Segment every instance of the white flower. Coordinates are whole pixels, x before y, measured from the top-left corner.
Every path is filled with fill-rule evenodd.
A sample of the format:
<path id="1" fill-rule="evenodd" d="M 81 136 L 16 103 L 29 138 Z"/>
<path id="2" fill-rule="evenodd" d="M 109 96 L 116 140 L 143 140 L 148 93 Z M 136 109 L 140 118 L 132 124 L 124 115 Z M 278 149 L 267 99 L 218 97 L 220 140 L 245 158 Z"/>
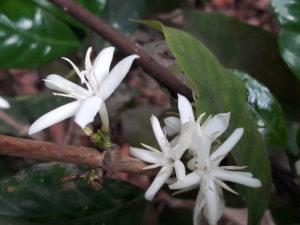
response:
<path id="1" fill-rule="evenodd" d="M 145 198 L 148 200 L 152 200 L 154 196 L 164 183 L 168 180 L 171 175 L 174 167 L 177 180 L 183 180 L 185 176 L 185 167 L 180 159 L 189 145 L 190 141 L 189 135 L 183 135 L 179 137 L 177 144 L 173 148 L 171 146 L 162 130 L 162 129 L 156 116 L 152 116 L 151 121 L 152 127 L 157 141 L 160 147 L 161 151 L 160 151 L 150 146 L 143 144 L 142 145 L 149 150 L 131 147 L 130 150 L 131 155 L 144 161 L 148 163 L 154 164 L 149 166 L 143 169 L 157 168 L 155 167 L 162 167 L 153 182 L 148 189 L 145 194 Z"/>
<path id="2" fill-rule="evenodd" d="M 1 97 L 0 98 L 0 108 L 5 109 L 11 108 L 10 107 L 10 105 L 8 101 Z"/>
<path id="3" fill-rule="evenodd" d="M 58 75 L 54 74 L 49 75 L 45 80 L 45 85 L 49 88 L 57 91 L 61 93 L 53 93 L 56 95 L 77 99 L 70 103 L 66 104 L 51 111 L 41 117 L 32 124 L 29 130 L 29 134 L 33 134 L 42 130 L 54 124 L 71 117 L 75 115 L 75 122 L 82 128 L 93 121 L 95 116 L 99 111 L 104 128 L 105 127 L 109 127 L 108 117 L 104 101 L 112 94 L 122 81 L 128 72 L 134 60 L 135 59 L 140 57 L 136 55 L 132 55 L 127 57 L 122 60 L 110 71 L 110 65 L 113 57 L 114 49 L 113 47 L 108 47 L 101 51 L 96 58 L 93 65 L 91 64 L 90 56 L 92 49 L 90 47 L 87 51 L 85 61 L 85 70 L 80 71 L 72 61 L 66 58 L 62 58 L 70 63 L 82 82 L 86 87 L 86 89 Z"/>
<path id="4" fill-rule="evenodd" d="M 228 127 L 229 123 L 230 113 L 221 113 L 214 116 L 213 117 L 209 116 L 204 123 L 200 125 L 202 117 L 206 114 L 204 113 L 200 115 L 196 121 L 195 119 L 191 103 L 182 95 L 178 94 L 178 107 L 180 118 L 174 117 L 169 117 L 164 120 L 166 125 L 164 129 L 167 134 L 171 136 L 180 133 L 182 125 L 188 122 L 192 123 L 191 124 L 192 130 L 190 131 L 192 134 L 191 138 L 192 140 L 189 149 L 193 155 L 200 154 L 202 157 L 207 158 L 210 152 L 211 143 L 217 139 Z M 177 138 L 175 136 L 175 144 Z"/>
<path id="5" fill-rule="evenodd" d="M 225 203 L 223 198 L 222 187 L 227 190 L 237 194 L 233 189 L 226 185 L 223 181 L 227 181 L 236 183 L 251 187 L 260 187 L 262 183 L 249 172 L 234 171 L 242 169 L 246 167 L 230 166 L 219 166 L 220 163 L 240 139 L 243 133 L 243 128 L 237 128 L 226 141 L 207 157 L 199 154 L 188 162 L 188 168 L 194 171 L 187 175 L 186 175 L 184 179 L 173 184 L 169 185 L 170 189 L 189 189 L 201 186 L 196 200 L 196 204 L 194 210 L 194 224 L 200 224 L 200 217 L 203 212 L 210 225 L 216 225 L 218 221 L 223 213 Z M 199 149 L 200 153 L 201 149 Z"/>

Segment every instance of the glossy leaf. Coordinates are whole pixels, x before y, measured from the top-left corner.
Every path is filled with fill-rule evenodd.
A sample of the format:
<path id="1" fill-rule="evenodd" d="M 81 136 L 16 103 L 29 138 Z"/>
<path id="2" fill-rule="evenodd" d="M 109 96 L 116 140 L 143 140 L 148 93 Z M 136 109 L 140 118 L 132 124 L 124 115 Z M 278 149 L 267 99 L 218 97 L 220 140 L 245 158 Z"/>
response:
<path id="1" fill-rule="evenodd" d="M 137 24 L 131 22 L 130 19 L 142 19 L 149 15 L 152 16 L 155 12 L 156 14 L 162 12 L 169 11 L 179 6 L 184 1 L 180 0 L 150 0 L 152 1 L 146 0 L 127 0 L 125 5 L 123 0 L 108 0 L 104 10 L 103 17 L 105 21 L 117 29 L 121 30 L 121 32 L 128 35 L 134 31 L 137 27 Z"/>
<path id="2" fill-rule="evenodd" d="M 300 84 L 282 59 L 280 53 L 275 35 L 260 28 L 242 23 L 233 18 L 217 13 L 205 13 L 197 11 L 187 11 L 185 14 L 185 30 L 192 34 L 205 44 L 217 57 L 224 66 L 231 68 L 238 69 L 252 75 L 258 80 L 268 87 L 272 93 L 276 96 L 285 109 L 294 110 L 298 111 L 294 113 L 297 118 L 300 110 Z M 299 44 L 294 46 L 294 49 L 298 48 Z"/>
<path id="3" fill-rule="evenodd" d="M 285 147 L 287 143 L 287 133 L 284 114 L 280 105 L 276 99 L 265 86 L 247 74 L 240 71 L 234 71 L 234 74 L 238 77 L 243 81 L 245 85 L 248 104 L 248 108 L 252 116 L 256 122 L 257 129 L 265 138 L 267 143 L 271 145 L 276 145 L 280 146 Z"/>
<path id="4" fill-rule="evenodd" d="M 263 139 L 257 130 L 255 123 L 248 111 L 246 92 L 243 82 L 233 75 L 232 71 L 225 68 L 221 65 L 213 54 L 199 41 L 191 35 L 183 31 L 164 26 L 154 21 L 145 21 L 144 24 L 160 29 L 164 34 L 167 44 L 182 70 L 192 83 L 194 91 L 197 96 L 195 103 L 197 114 L 205 112 L 209 115 L 224 112 L 230 112 L 231 116 L 229 129 L 226 133 L 227 137 L 236 127 L 243 127 L 245 130 L 244 135 L 232 152 L 233 157 L 238 165 L 247 165 L 249 170 L 258 178 L 262 181 L 263 187 L 255 189 L 240 187 L 239 191 L 249 209 L 249 224 L 257 224 L 264 212 L 268 203 L 270 191 L 270 183 L 271 181 L 269 160 Z"/>
<path id="5" fill-rule="evenodd" d="M 81 29 L 86 30 L 86 28 L 81 23 L 77 21 L 53 4 L 46 0 L 32 0 L 33 2 L 53 15 L 63 21 L 73 26 Z M 98 16 L 100 15 L 104 8 L 106 3 L 106 0 L 76 0 L 76 1 L 94 14 Z"/>
<path id="6" fill-rule="evenodd" d="M 63 55 L 66 55 L 78 47 L 78 40 L 68 26 L 46 11 L 42 8 L 30 1 L 11 0 L 9 1 L 0 1 L 0 68 L 21 68 L 36 67 L 53 60 Z"/>
<path id="7" fill-rule="evenodd" d="M 272 0 L 272 5 L 278 18 L 281 28 L 278 39 L 281 52 L 283 58 L 287 64 L 291 69 L 297 77 L 300 80 L 300 47 L 299 43 L 300 35 L 300 12 L 299 10 L 300 6 L 300 2 L 297 0 Z"/>
<path id="8" fill-rule="evenodd" d="M 22 123 L 26 125 L 30 125 L 31 123 L 42 115 L 59 106 L 66 103 L 70 100 L 65 98 L 54 96 L 49 93 L 42 93 L 38 95 L 33 95 L 19 96 L 12 98 L 5 98 L 10 102 L 11 108 L 5 112 L 16 121 Z M 2 120 L 0 120 L 0 133 L 4 134 L 8 134 L 16 136 L 20 136 L 20 130 L 17 130 Z"/>
<path id="9" fill-rule="evenodd" d="M 143 192 L 137 188 L 123 181 L 119 181 L 110 179 L 105 179 L 100 190 L 95 190 L 88 184 L 86 180 L 68 181 L 64 180 L 66 176 L 77 175 L 81 170 L 74 166 L 69 164 L 46 163 L 36 165 L 21 171 L 13 177 L 0 182 L 0 217 L 6 219 L 13 219 L 19 221 L 53 224 L 78 224 L 82 225 L 105 224 L 113 225 L 122 224 L 134 224 L 138 225 L 142 219 L 144 208 Z"/>

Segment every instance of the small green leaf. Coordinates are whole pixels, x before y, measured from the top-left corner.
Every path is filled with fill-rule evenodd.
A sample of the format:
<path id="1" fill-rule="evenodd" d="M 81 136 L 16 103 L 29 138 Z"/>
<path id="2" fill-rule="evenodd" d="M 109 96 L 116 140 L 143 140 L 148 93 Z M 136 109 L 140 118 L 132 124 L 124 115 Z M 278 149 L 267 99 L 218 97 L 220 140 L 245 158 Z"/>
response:
<path id="1" fill-rule="evenodd" d="M 216 58 L 204 45 L 191 35 L 185 32 L 172 28 L 164 26 L 157 22 L 151 21 L 144 21 L 143 23 L 152 27 L 160 27 L 164 34 L 167 44 L 182 70 L 191 81 L 197 97 L 195 102 L 197 114 L 205 112 L 209 114 L 214 114 L 224 112 L 230 112 L 231 116 L 230 125 L 226 135 L 230 135 L 236 127 L 243 127 L 245 131 L 242 138 L 232 152 L 233 157 L 238 165 L 247 165 L 249 170 L 258 178 L 262 181 L 263 187 L 255 189 L 243 187 L 239 187 L 239 191 L 249 210 L 249 224 L 253 225 L 257 224 L 264 212 L 268 203 L 270 192 L 270 185 L 271 181 L 269 160 L 265 146 L 265 142 L 257 130 L 256 123 L 249 114 L 246 96 L 246 90 L 243 82 L 233 75 L 232 71 L 225 68 L 220 64 Z"/>
<path id="2" fill-rule="evenodd" d="M 285 147 L 287 143 L 287 133 L 284 114 L 280 105 L 276 99 L 265 86 L 247 74 L 243 72 L 239 71 L 234 71 L 234 75 L 240 78 L 244 83 L 246 90 L 247 99 L 248 103 L 248 108 L 252 116 L 256 122 L 257 129 L 263 136 L 268 144 L 272 145 L 276 145 L 280 146 Z"/>
<path id="3" fill-rule="evenodd" d="M 8 1 L 0 1 L 0 68 L 23 68 L 36 67 L 53 60 L 63 55 L 65 55 L 71 52 L 77 48 L 79 44 L 77 39 L 69 27 L 45 10 L 32 2 L 28 2 L 17 0 L 12 0 Z"/>
<path id="4" fill-rule="evenodd" d="M 0 182 L 0 217 L 6 219 L 13 219 L 17 221 L 34 222 L 40 223 L 44 222 L 48 224 L 78 224 L 82 225 L 103 224 L 115 225 L 120 224 L 136 224 L 140 224 L 145 206 L 145 202 L 143 198 L 143 192 L 139 189 L 123 181 L 119 181 L 110 179 L 105 179 L 100 190 L 94 190 L 85 180 L 66 181 L 64 177 L 78 175 L 83 171 L 70 164 L 46 163 L 36 165 L 21 171 L 13 177 Z"/>
<path id="5" fill-rule="evenodd" d="M 277 39 L 275 35 L 260 28 L 243 23 L 233 18 L 217 13 L 206 13 L 198 11 L 187 11 L 185 14 L 185 30 L 193 35 L 206 45 L 216 56 L 224 66 L 240 70 L 252 75 L 270 89 L 270 90 L 278 99 L 285 109 L 289 109 L 289 111 L 298 111 L 293 113 L 298 118 L 300 107 L 300 84 L 282 59 L 277 43 Z M 298 45 L 294 45 L 293 49 L 296 49 Z M 285 1 L 280 0 L 278 2 Z"/>
<path id="6" fill-rule="evenodd" d="M 300 35 L 300 13 L 299 9 L 300 7 L 300 2 L 297 0 L 272 0 L 272 5 L 278 18 L 281 28 L 278 39 L 281 52 L 283 58 L 287 64 L 291 69 L 300 81 L 300 47 L 299 43 Z"/>

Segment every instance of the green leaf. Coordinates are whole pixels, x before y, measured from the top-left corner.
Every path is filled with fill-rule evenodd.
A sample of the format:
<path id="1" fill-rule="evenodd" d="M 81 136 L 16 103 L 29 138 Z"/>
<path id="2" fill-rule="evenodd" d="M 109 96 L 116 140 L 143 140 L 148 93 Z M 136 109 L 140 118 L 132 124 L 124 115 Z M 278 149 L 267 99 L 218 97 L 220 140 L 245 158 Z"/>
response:
<path id="1" fill-rule="evenodd" d="M 66 55 L 78 47 L 79 44 L 77 39 L 69 27 L 45 10 L 32 2 L 28 2 L 17 0 L 12 0 L 8 1 L 0 1 L 0 68 L 21 68 L 36 67 L 53 60 L 63 55 Z"/>
<path id="2" fill-rule="evenodd" d="M 270 191 L 271 176 L 270 175 L 270 165 L 264 141 L 262 137 L 257 130 L 255 123 L 248 111 L 247 99 L 245 98 L 246 92 L 243 82 L 233 75 L 232 71 L 225 68 L 221 65 L 213 54 L 199 41 L 191 35 L 183 31 L 161 25 L 157 22 L 151 21 L 145 21 L 144 24 L 154 27 L 160 27 L 164 34 L 167 44 L 182 70 L 192 83 L 196 95 L 198 96 L 195 103 L 197 114 L 205 112 L 209 114 L 214 114 L 224 112 L 231 112 L 231 119 L 229 128 L 226 134 L 228 137 L 235 128 L 242 127 L 245 129 L 244 135 L 232 152 L 233 157 L 238 165 L 247 165 L 249 170 L 258 178 L 262 181 L 263 185 L 261 188 L 253 189 L 240 186 L 239 191 L 249 210 L 249 224 L 257 224 L 264 212 L 268 203 Z"/>
<path id="3" fill-rule="evenodd" d="M 13 219 L 17 221 L 34 222 L 52 224 L 78 224 L 82 225 L 105 224 L 113 225 L 122 224 L 140 224 L 143 214 L 145 206 L 145 202 L 143 198 L 143 191 L 126 182 L 109 179 L 105 179 L 100 190 L 94 190 L 85 180 L 69 181 L 63 181 L 64 176 L 77 175 L 82 171 L 73 165 L 69 164 L 46 163 L 36 165 L 21 171 L 13 177 L 0 182 L 0 217 L 6 219 Z"/>
<path id="4" fill-rule="evenodd" d="M 248 103 L 248 108 L 250 113 L 256 122 L 257 129 L 263 136 L 268 144 L 272 145 L 276 145 L 280 146 L 285 147 L 287 143 L 287 130 L 285 122 L 285 118 L 282 109 L 280 105 L 276 99 L 265 86 L 247 74 L 240 71 L 234 71 L 234 75 L 240 78 L 244 83 L 246 90 L 247 99 Z"/>
<path id="5" fill-rule="evenodd" d="M 250 74 L 267 86 L 270 90 L 278 99 L 285 109 L 294 110 L 298 111 L 293 113 L 298 118 L 300 107 L 300 84 L 282 59 L 280 53 L 275 35 L 260 28 L 242 23 L 233 18 L 217 13 L 205 13 L 197 11 L 189 11 L 185 13 L 186 20 L 185 29 L 201 41 L 215 54 L 222 64 L 228 68 L 238 69 Z M 294 49 L 299 48 L 300 45 L 294 45 Z"/>
<path id="6" fill-rule="evenodd" d="M 59 19 L 75 27 L 85 30 L 88 30 L 81 23 L 74 19 L 63 11 L 53 4 L 46 0 L 32 0 L 33 2 L 50 13 L 52 14 Z M 94 14 L 98 16 L 100 15 L 104 8 L 106 3 L 106 0 L 77 0 L 75 1 L 79 3 Z"/>
<path id="7" fill-rule="evenodd" d="M 143 17 L 146 11 L 146 2 L 143 0 L 127 0 L 125 5 L 123 0 L 109 0 L 106 5 L 104 10 L 103 17 L 104 20 L 115 28 L 120 30 L 123 33 L 129 35 L 135 28 L 136 30 L 137 25 L 131 22 L 130 23 L 130 19 L 135 19 Z"/>
<path id="8" fill-rule="evenodd" d="M 12 98 L 5 98 L 10 102 L 11 108 L 5 111 L 10 117 L 14 118 L 15 121 L 28 125 L 34 121 L 41 116 L 50 111 L 63 104 L 67 103 L 68 99 L 54 96 L 49 93 L 42 93 L 38 95 L 29 95 L 19 96 Z M 20 130 L 17 130 L 3 121 L 4 120 L 0 120 L 0 133 L 11 134 L 9 135 L 19 136 L 21 135 Z"/>
<path id="9" fill-rule="evenodd" d="M 294 73 L 299 80 L 300 78 L 300 47 L 299 43 L 300 35 L 300 12 L 299 10 L 300 6 L 300 2 L 297 0 L 272 0 L 272 5 L 278 18 L 281 28 L 278 39 L 281 53 L 284 60 Z"/>

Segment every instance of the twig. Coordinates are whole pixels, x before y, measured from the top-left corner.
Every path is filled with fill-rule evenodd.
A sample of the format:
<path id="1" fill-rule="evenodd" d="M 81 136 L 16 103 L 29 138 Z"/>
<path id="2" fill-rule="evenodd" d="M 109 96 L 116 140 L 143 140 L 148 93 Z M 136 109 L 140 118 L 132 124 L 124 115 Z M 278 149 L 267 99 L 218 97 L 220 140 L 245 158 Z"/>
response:
<path id="1" fill-rule="evenodd" d="M 162 66 L 158 63 L 141 48 L 134 44 L 130 42 L 127 38 L 123 36 L 115 29 L 109 25 L 105 23 L 102 19 L 96 16 L 91 13 L 86 9 L 80 5 L 71 0 L 48 0 L 73 17 L 77 20 L 81 22 L 86 26 L 106 40 L 115 46 L 125 54 L 137 54 L 141 57 L 137 61 L 146 72 L 147 72 L 154 78 L 162 85 L 167 87 L 170 91 L 175 96 L 179 93 L 185 96 L 191 100 L 192 98 L 192 91 L 188 87 L 183 84 L 168 70 Z"/>
<path id="2" fill-rule="evenodd" d="M 130 157 L 121 155 L 119 151 L 118 146 L 114 145 L 112 149 L 105 151 L 101 152 L 93 148 L 71 145 L 63 145 L 42 141 L 37 141 L 31 140 L 12 137 L 8 136 L 0 135 L 0 154 L 12 156 L 23 157 L 42 160 L 51 161 L 66 162 L 90 166 L 91 167 L 102 167 L 104 171 L 112 170 L 116 171 L 132 173 L 151 173 L 151 171 L 147 172 L 142 169 L 147 165 L 141 161 Z"/>

